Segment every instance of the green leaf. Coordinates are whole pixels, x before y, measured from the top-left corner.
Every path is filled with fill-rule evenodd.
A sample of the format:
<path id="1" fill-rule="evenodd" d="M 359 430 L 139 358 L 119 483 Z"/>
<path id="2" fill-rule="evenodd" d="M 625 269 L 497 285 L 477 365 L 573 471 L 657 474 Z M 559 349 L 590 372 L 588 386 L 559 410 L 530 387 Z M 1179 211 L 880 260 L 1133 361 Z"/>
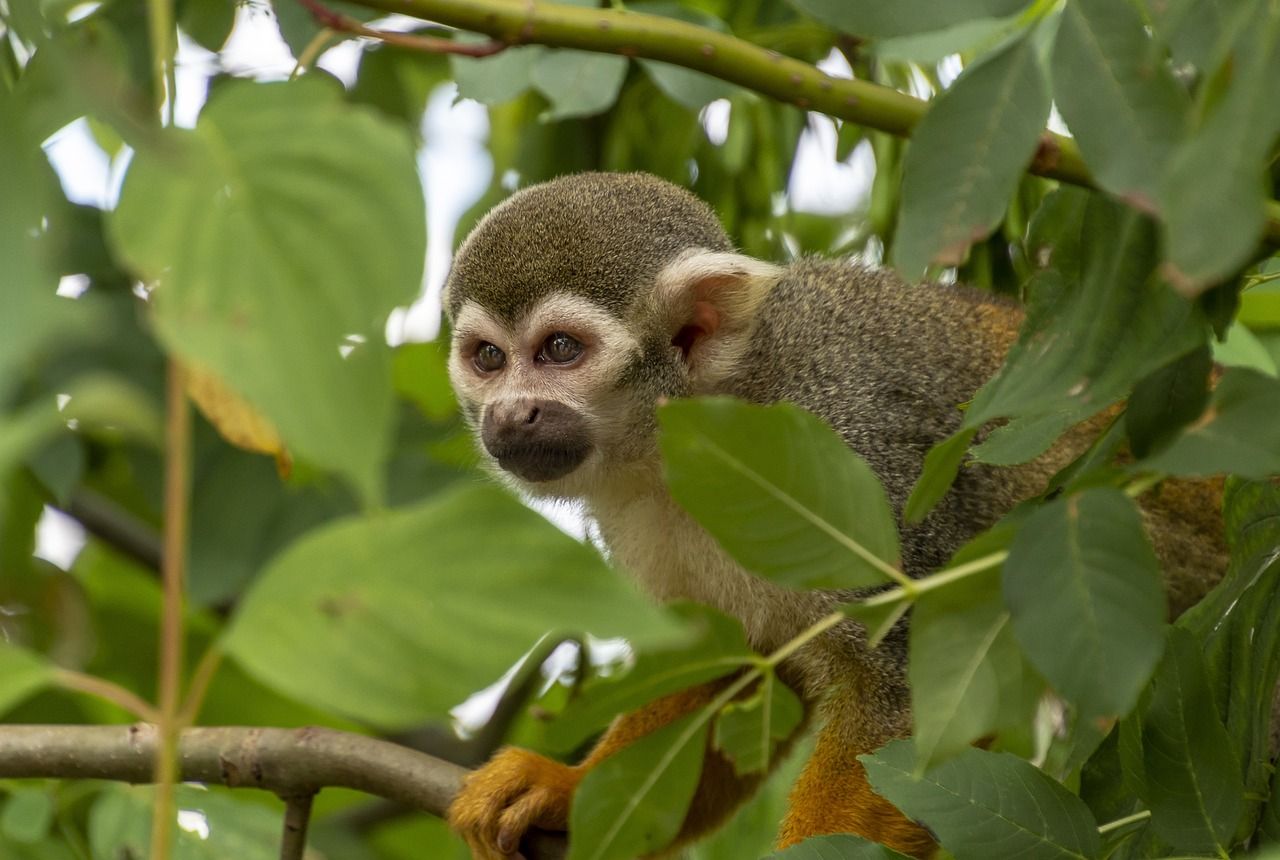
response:
<path id="1" fill-rule="evenodd" d="M 211 370 L 276 425 L 289 448 L 301 458 L 344 472 L 370 501 L 379 498 L 393 415 L 389 353 L 382 333 L 387 315 L 396 305 L 409 302 L 419 289 L 425 248 L 424 206 L 410 137 L 369 111 L 344 104 L 340 92 L 320 77 L 283 84 L 228 83 L 206 107 L 194 132 L 171 131 L 161 146 L 135 154 L 116 209 L 109 222 L 115 247 L 141 275 L 158 283 L 152 297 L 155 326 L 166 347 L 200 368 Z"/>
<path id="2" fill-rule="evenodd" d="M 674 498 L 700 522 L 740 564 L 752 571 L 791 585 L 875 585 L 887 578 L 880 568 L 899 559 L 896 527 L 882 487 L 870 468 L 821 420 L 787 403 L 761 407 L 722 397 L 674 402 L 659 409 L 660 439 L 668 484 Z"/>
<path id="3" fill-rule="evenodd" d="M 947 56 L 958 53 L 974 56 L 985 52 L 1013 34 L 1022 24 L 1019 15 L 1005 18 L 982 18 L 960 21 L 943 29 L 925 33 L 913 33 L 877 41 L 870 46 L 870 51 L 879 59 L 923 63 L 939 63 Z"/>
<path id="4" fill-rule="evenodd" d="M 61 197 L 56 179 L 35 138 L 25 135 L 32 120 L 18 103 L 18 99 L 0 89 L 0 128 L 7 130 L 0 137 L 0 198 L 0 254 L 0 294 L 3 298 L 4 312 L 0 314 L 0 405 L 5 402 L 21 377 L 17 366 L 34 358 L 34 352 L 75 331 L 77 303 L 54 294 L 59 278 L 43 248 L 48 217 Z"/>
<path id="5" fill-rule="evenodd" d="M 1280 487 L 1270 480 L 1248 481 L 1232 478 L 1226 481 L 1223 502 L 1225 526 L 1231 549 L 1231 563 L 1222 581 L 1200 602 L 1178 619 L 1177 625 L 1194 633 L 1201 643 L 1210 687 L 1229 734 L 1243 754 L 1245 784 L 1252 806 L 1267 787 L 1271 741 L 1273 691 L 1280 672 Z"/>
<path id="6" fill-rule="evenodd" d="M 914 735 L 921 769 L 965 750 L 972 742 L 1006 728 L 1032 719 L 1042 684 L 1026 665 L 1011 634 L 1010 617 L 1001 600 L 999 588 L 1000 571 L 998 567 L 925 594 L 915 604 L 911 625 L 909 678 L 913 692 Z"/>
<path id="7" fill-rule="evenodd" d="M 724 98 L 731 98 L 744 92 L 741 88 L 704 73 L 663 62 L 644 59 L 637 61 L 653 81 L 667 96 L 690 110 L 698 110 L 713 101 Z M 694 24 L 718 32 L 727 33 L 729 29 L 725 22 L 711 14 L 673 2 L 638 2 L 629 4 L 628 8 L 633 11 L 666 17 Z"/>
<path id="8" fill-rule="evenodd" d="M 1153 2 L 1146 0 L 1143 5 L 1154 31 L 1170 48 L 1175 62 L 1179 64 L 1190 63 L 1202 73 L 1210 70 L 1221 59 L 1221 55 L 1229 46 L 1229 36 L 1239 26 L 1240 12 L 1245 4 L 1235 0 L 1170 0 L 1166 2 Z"/>
<path id="9" fill-rule="evenodd" d="M 837 834 L 810 838 L 785 850 L 769 855 L 765 860 L 901 860 L 906 860 L 906 856 L 885 846 L 849 834 Z"/>
<path id="10" fill-rule="evenodd" d="M 910 281 L 918 280 L 928 263 L 958 264 L 972 243 L 986 236 L 1000 220 L 1024 170 L 1035 150 L 1050 109 L 1048 86 L 1032 41 L 1024 37 L 966 69 L 950 88 L 938 97 L 914 131 L 903 167 L 902 204 L 894 248 L 894 265 Z M 876 4 L 900 10 L 902 4 Z"/>
<path id="11" fill-rule="evenodd" d="M 599 113 L 610 107 L 617 98 L 628 69 L 629 60 L 622 56 L 558 48 L 536 59 L 531 71 L 531 79 L 535 87 L 551 101 L 551 107 L 539 117 L 544 121 L 553 121 Z"/>
<path id="12" fill-rule="evenodd" d="M 1277 366 L 1277 360 L 1260 337 L 1253 332 L 1239 318 L 1228 327 L 1224 340 L 1212 342 L 1213 361 L 1224 366 L 1235 366 L 1251 368 L 1271 376 L 1280 375 L 1280 370 Z"/>
<path id="13" fill-rule="evenodd" d="M 470 58 L 454 54 L 449 57 L 452 76 L 458 87 L 459 97 L 472 99 L 487 105 L 501 104 L 518 96 L 530 87 L 532 72 L 535 65 L 548 51 L 545 47 L 534 45 L 510 47 L 492 56 L 483 58 Z M 459 36 L 460 40 L 478 42 L 486 41 L 482 36 L 469 37 L 464 34 Z"/>
<path id="14" fill-rule="evenodd" d="M 458 412 L 457 401 L 449 381 L 447 366 L 447 346 L 441 342 L 404 344 L 396 348 L 393 361 L 395 390 L 398 394 L 412 401 L 425 416 L 434 421 L 444 421 Z"/>
<path id="15" fill-rule="evenodd" d="M 174 860 L 273 860 L 279 855 L 280 812 L 257 803 L 238 799 L 226 791 L 181 785 L 174 788 L 177 814 L 170 857 Z M 151 819 L 155 801 L 155 790 L 151 787 L 130 787 L 111 785 L 96 798 L 89 813 L 88 834 L 94 858 L 149 857 Z"/>
<path id="16" fill-rule="evenodd" d="M 1208 346 L 1202 346 L 1178 358 L 1151 374 L 1136 385 L 1128 401 L 1124 418 L 1126 431 L 1134 457 L 1142 458 L 1172 437 L 1184 426 L 1201 415 L 1209 399 L 1209 379 L 1213 363 Z"/>
<path id="17" fill-rule="evenodd" d="M 1193 304 L 1172 293 L 1152 275 L 1156 248 L 1154 225 L 1147 218 L 1097 194 L 1091 199 L 1083 228 L 1084 248 L 1083 272 L 1080 285 L 1072 289 L 1051 270 L 1041 273 L 1035 283 L 1026 321 L 1000 372 L 976 394 L 963 425 L 976 428 L 995 418 L 1013 416 L 1057 421 L 1065 428 L 1123 397 L 1133 382 L 1203 343 L 1207 329 L 1202 315 Z M 1039 437 L 1042 444 L 1049 441 L 1045 433 Z"/>
<path id="18" fill-rule="evenodd" d="M 1280 380 L 1245 368 L 1231 368 L 1224 373 L 1204 413 L 1161 451 L 1141 462 L 1141 468 L 1174 474 L 1201 476 L 1228 473 L 1257 478 L 1280 474 L 1280 422 L 1273 420 L 1280 412 Z"/>
<path id="19" fill-rule="evenodd" d="M 679 830 L 698 783 L 707 742 L 708 722 L 702 714 L 695 714 L 676 721 L 644 737 L 592 768 L 577 788 L 571 809 L 569 827 L 574 836 L 569 845 L 568 860 L 625 860 L 651 852 L 669 843 Z"/>
<path id="20" fill-rule="evenodd" d="M 1003 17 L 1019 11 L 1028 5 L 1028 0 L 951 0 L 943 4 L 930 0 L 902 0 L 892 3 L 885 3 L 878 0 L 788 0 L 791 5 L 835 29 L 860 37 L 871 38 L 937 31 L 971 19 Z"/>
<path id="21" fill-rule="evenodd" d="M 757 658 L 748 644 L 740 622 L 707 607 L 696 604 L 675 604 L 671 608 L 688 624 L 689 640 L 674 647 L 641 650 L 635 657 L 634 664 L 624 672 L 594 677 L 587 682 L 581 692 L 547 728 L 546 741 L 554 751 L 567 754 L 577 748 L 616 717 L 664 696 L 725 676 L 742 668 Z"/>
<path id="22" fill-rule="evenodd" d="M 737 774 L 744 775 L 766 770 L 779 743 L 789 738 L 800 724 L 804 716 L 804 708 L 794 692 L 779 680 L 772 671 L 766 671 L 755 694 L 745 700 L 731 702 L 722 709 L 716 721 L 713 738 L 714 745 L 730 759 Z"/>
<path id="23" fill-rule="evenodd" d="M 947 493 L 959 472 L 970 443 L 977 432 L 976 427 L 958 431 L 932 447 L 926 455 L 921 475 L 912 490 L 905 507 L 903 518 L 907 524 L 920 523 Z"/>
<path id="24" fill-rule="evenodd" d="M 1094 193 L 1086 189 L 1064 185 L 1046 195 L 1028 223 L 1025 245 L 1027 257 L 1040 269 L 1053 268 L 1065 281 L 1073 283 L 1080 280 L 1083 268 L 1084 246 L 1084 224 Z"/>
<path id="25" fill-rule="evenodd" d="M 1144 705 L 1140 717 L 1144 776 L 1143 799 L 1151 810 L 1153 829 L 1170 845 L 1184 851 L 1208 851 L 1225 857 L 1244 810 L 1244 789 L 1240 774 L 1239 755 L 1218 713 L 1208 682 L 1200 645 L 1190 633 L 1177 627 L 1169 629 L 1167 650 L 1153 680 L 1149 699 Z"/>
<path id="26" fill-rule="evenodd" d="M 445 716 L 449 708 L 496 679 L 547 631 L 629 637 L 641 648 L 679 639 L 674 623 L 605 566 L 593 549 L 574 540 L 496 488 L 476 486 L 442 493 L 426 504 L 340 521 L 313 531 L 276 557 L 245 596 L 226 636 L 224 648 L 258 680 L 303 701 L 382 726 L 402 726 Z"/>
<path id="27" fill-rule="evenodd" d="M 1265 226 L 1267 189 L 1264 178 L 1276 135 L 1280 132 L 1280 100 L 1275 99 L 1275 81 L 1280 78 L 1280 11 L 1268 0 L 1252 0 L 1249 15 L 1223 64 L 1229 82 L 1203 125 L 1178 148 L 1164 178 L 1161 197 L 1164 218 L 1167 277 L 1184 293 L 1195 295 L 1231 273 L 1252 255 Z"/>
<path id="28" fill-rule="evenodd" d="M 1082 801 L 1028 762 L 1006 753 L 993 753 L 973 748 L 919 776 L 915 772 L 916 753 L 912 741 L 893 741 L 874 754 L 860 756 L 872 787 L 910 817 L 936 833 L 942 846 L 959 860 L 990 860 L 994 846 L 998 845 L 1001 856 L 1044 858 L 1098 858 L 1099 840 L 1092 815 Z"/>
<path id="29" fill-rule="evenodd" d="M 1158 662 L 1164 643 L 1162 631 L 1166 610 L 1160 569 L 1133 501 L 1117 490 L 1096 488 L 1048 504 L 1033 513 L 1019 528 L 1004 567 L 1004 596 L 1012 616 L 1013 631 L 1028 658 L 1058 692 L 1074 704 L 1085 718 L 1123 715 L 1130 710 Z"/>
<path id="30" fill-rule="evenodd" d="M 1074 0 L 1064 6 L 1053 52 L 1054 97 L 1096 180 L 1103 188 L 1151 211 L 1159 198 L 1159 183 L 1171 152 L 1186 133 L 1189 102 L 1186 92 L 1174 79 L 1160 47 L 1150 38 L 1140 15 L 1131 3 L 1112 0 Z"/>
<path id="31" fill-rule="evenodd" d="M 30 788 L 19 788 L 10 795 L 0 815 L 0 833 L 13 841 L 28 844 L 34 844 L 45 838 L 53 821 L 55 809 L 53 799 L 48 791 Z"/>

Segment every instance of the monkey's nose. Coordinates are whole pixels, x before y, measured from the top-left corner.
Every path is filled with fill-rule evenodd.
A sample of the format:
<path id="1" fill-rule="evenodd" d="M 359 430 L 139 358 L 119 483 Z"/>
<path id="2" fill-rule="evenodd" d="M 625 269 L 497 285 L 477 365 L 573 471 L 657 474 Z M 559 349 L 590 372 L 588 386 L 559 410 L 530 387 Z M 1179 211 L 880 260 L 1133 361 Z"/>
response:
<path id="1" fill-rule="evenodd" d="M 481 439 L 486 449 L 497 461 L 501 468 L 525 480 L 535 482 L 554 480 L 570 473 L 581 464 L 591 449 L 591 442 L 586 422 L 579 412 L 558 401 L 534 399 L 520 400 L 491 404 L 485 411 L 481 428 Z"/>

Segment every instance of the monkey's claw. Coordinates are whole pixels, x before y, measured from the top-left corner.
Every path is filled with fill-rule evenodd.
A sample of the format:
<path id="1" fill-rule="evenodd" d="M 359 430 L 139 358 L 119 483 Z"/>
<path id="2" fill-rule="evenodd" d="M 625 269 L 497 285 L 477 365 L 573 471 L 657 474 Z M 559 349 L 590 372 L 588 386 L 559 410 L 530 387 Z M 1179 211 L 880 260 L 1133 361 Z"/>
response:
<path id="1" fill-rule="evenodd" d="M 476 860 L 500 860 L 517 856 L 520 840 L 531 827 L 555 831 L 566 830 L 573 793 L 583 775 L 580 769 L 568 766 L 523 749 L 505 748 L 497 753 L 486 765 L 467 777 L 462 790 L 448 810 L 448 824 L 465 839 Z"/>

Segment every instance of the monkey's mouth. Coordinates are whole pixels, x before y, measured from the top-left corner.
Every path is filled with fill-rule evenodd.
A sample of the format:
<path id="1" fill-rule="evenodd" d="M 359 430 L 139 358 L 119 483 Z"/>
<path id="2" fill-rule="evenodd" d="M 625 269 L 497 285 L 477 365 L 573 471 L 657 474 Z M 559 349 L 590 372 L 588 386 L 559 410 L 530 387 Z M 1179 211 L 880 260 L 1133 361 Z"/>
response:
<path id="1" fill-rule="evenodd" d="M 488 452 L 497 460 L 499 467 L 523 480 L 536 483 L 552 481 L 567 476 L 581 465 L 591 450 L 590 443 L 580 442 L 568 445 L 526 444 L 513 444 Z"/>

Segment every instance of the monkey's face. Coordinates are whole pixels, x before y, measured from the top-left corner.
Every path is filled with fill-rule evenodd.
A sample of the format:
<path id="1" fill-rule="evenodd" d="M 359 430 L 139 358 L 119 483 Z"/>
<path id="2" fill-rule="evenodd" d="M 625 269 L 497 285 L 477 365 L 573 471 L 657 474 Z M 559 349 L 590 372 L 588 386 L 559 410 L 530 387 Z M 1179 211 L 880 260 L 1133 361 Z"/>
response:
<path id="1" fill-rule="evenodd" d="M 464 302 L 455 317 L 449 370 L 464 412 L 490 461 L 534 495 L 572 497 L 585 495 L 606 472 L 615 476 L 618 465 L 653 459 L 656 429 L 652 402 L 664 393 L 681 393 L 674 348 L 667 344 L 672 371 L 656 369 L 648 348 L 614 315 L 581 296 L 558 293 L 543 298 L 516 322 L 505 321 L 474 302 Z"/>

